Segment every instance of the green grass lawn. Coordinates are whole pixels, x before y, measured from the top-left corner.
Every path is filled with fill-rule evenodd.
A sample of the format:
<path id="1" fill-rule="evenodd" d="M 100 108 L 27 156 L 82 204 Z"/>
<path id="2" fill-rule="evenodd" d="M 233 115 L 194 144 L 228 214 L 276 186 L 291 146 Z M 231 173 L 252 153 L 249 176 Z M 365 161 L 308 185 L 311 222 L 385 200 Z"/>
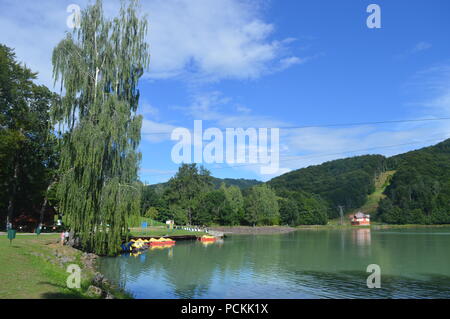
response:
<path id="1" fill-rule="evenodd" d="M 13 241 L 11 247 L 9 241 L 5 235 L 0 236 L 0 299 L 47 298 L 82 298 L 84 297 L 81 291 L 74 289 L 70 289 L 66 287 L 66 280 L 69 274 L 57 264 L 53 264 L 45 258 L 53 259 L 51 244 L 56 245 L 59 235 L 54 235 L 18 235 Z M 40 254 L 43 256 L 37 256 L 33 254 Z"/>
<path id="2" fill-rule="evenodd" d="M 81 259 L 83 252 L 68 246 L 60 246 L 59 241 L 59 234 L 26 235 L 18 234 L 11 245 L 6 235 L 0 235 L 0 299 L 67 299 L 94 298 L 87 293 L 95 273 L 95 268 L 84 268 Z M 81 289 L 68 289 L 66 282 L 69 274 L 66 270 L 69 264 L 78 264 L 81 269 Z M 132 298 L 132 296 L 112 285 L 101 287 L 106 291 L 113 294 L 115 298 L 122 299 Z M 55 256 L 55 252 L 67 259 L 64 263 Z"/>
<path id="3" fill-rule="evenodd" d="M 129 222 L 130 227 L 135 228 L 141 227 L 142 222 L 147 222 L 148 226 L 151 227 L 158 226 L 162 226 L 166 227 L 166 224 L 146 217 L 136 216 L 138 217 L 132 217 L 128 219 L 128 224 Z"/>

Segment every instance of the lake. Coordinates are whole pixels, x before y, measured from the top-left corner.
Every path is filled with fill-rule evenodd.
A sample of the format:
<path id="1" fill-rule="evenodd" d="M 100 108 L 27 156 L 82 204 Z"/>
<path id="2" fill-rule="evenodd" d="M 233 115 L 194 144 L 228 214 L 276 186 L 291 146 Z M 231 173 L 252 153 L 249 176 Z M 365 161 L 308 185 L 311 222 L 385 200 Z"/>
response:
<path id="1" fill-rule="evenodd" d="M 121 286 L 136 298 L 221 298 L 265 298 L 269 299 L 286 298 L 450 298 L 450 227 L 397 229 L 334 229 L 301 230 L 287 234 L 267 235 L 238 235 L 230 236 L 221 241 L 207 245 L 192 241 L 180 241 L 172 248 L 149 250 L 138 256 L 127 255 L 100 258 L 100 270 L 107 278 Z M 367 288 L 367 266 L 375 263 L 381 268 L 381 288 Z"/>

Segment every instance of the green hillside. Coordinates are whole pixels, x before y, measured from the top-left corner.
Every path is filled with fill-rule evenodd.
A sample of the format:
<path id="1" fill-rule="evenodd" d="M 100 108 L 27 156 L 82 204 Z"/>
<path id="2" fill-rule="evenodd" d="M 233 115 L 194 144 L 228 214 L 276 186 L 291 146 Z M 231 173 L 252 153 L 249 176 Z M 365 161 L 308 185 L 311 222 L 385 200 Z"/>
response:
<path id="1" fill-rule="evenodd" d="M 351 212 L 355 213 L 359 211 L 372 215 L 376 213 L 378 209 L 380 200 L 381 200 L 387 196 L 384 193 L 386 189 L 389 185 L 393 177 L 396 172 L 395 170 L 390 170 L 392 171 L 387 171 L 382 173 L 376 177 L 375 182 L 375 191 L 369 195 L 367 197 L 366 203 L 362 206 Z"/>
<path id="2" fill-rule="evenodd" d="M 366 155 L 327 162 L 320 165 L 312 166 L 294 171 L 275 178 L 268 182 L 270 186 L 279 192 L 284 190 L 293 191 L 301 191 L 317 195 L 327 202 L 328 206 L 328 214 L 330 218 L 336 218 L 339 214 L 338 206 L 344 206 L 345 211 L 348 212 L 365 204 L 368 195 L 375 191 L 375 183 L 376 177 L 387 170 L 387 162 L 385 157 L 380 155 Z"/>
<path id="3" fill-rule="evenodd" d="M 389 159 L 390 165 L 396 169 L 396 174 L 394 175 L 390 184 L 385 191 L 386 198 L 381 201 L 378 211 L 379 218 L 384 222 L 394 224 L 406 224 L 410 223 L 425 224 L 439 224 L 450 223 L 450 139 L 433 146 L 395 156 Z"/>
<path id="4" fill-rule="evenodd" d="M 338 205 L 343 206 L 346 214 L 354 213 L 359 210 L 372 215 L 375 220 L 391 224 L 443 224 L 450 223 L 450 139 L 436 145 L 388 158 L 378 155 L 368 155 L 332 161 L 326 163 L 297 170 L 272 179 L 268 184 L 282 197 L 287 198 L 286 193 L 306 193 L 324 200 L 327 204 L 327 210 L 329 218 L 337 218 L 339 214 Z M 296 194 L 289 197 L 295 198 Z"/>
<path id="5" fill-rule="evenodd" d="M 262 182 L 257 180 L 251 179 L 253 180 L 247 179 L 236 179 L 228 178 L 222 179 L 214 177 L 212 177 L 212 181 L 215 188 L 218 189 L 221 185 L 223 183 L 228 187 L 232 186 L 236 186 L 240 188 L 242 190 L 250 188 L 257 185 L 262 184 Z"/>

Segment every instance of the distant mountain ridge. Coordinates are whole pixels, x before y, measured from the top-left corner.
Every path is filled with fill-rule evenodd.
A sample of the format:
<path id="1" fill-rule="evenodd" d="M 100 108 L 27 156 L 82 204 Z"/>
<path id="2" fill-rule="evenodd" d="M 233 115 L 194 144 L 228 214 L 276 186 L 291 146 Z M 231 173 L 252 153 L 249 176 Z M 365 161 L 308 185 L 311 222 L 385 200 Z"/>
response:
<path id="1" fill-rule="evenodd" d="M 241 179 L 226 178 L 222 179 L 220 178 L 212 177 L 212 182 L 214 186 L 216 189 L 220 187 L 223 182 L 227 187 L 232 186 L 236 186 L 243 190 L 247 189 L 252 187 L 263 183 L 264 182 L 253 179 L 247 179 L 239 178 Z M 162 187 L 164 188 L 167 184 L 169 182 L 164 182 L 166 183 L 161 183 L 149 185 L 151 187 L 157 188 L 158 187 Z"/>
<path id="2" fill-rule="evenodd" d="M 438 144 L 387 158 L 381 155 L 366 155 L 331 161 L 322 164 L 295 170 L 272 179 L 267 183 L 279 193 L 286 191 L 303 191 L 319 196 L 327 202 L 329 206 L 328 210 L 329 218 L 338 217 L 338 206 L 342 206 L 346 212 L 364 205 L 368 197 L 375 189 L 375 181 L 377 176 L 389 170 L 395 171 L 389 185 L 384 192 L 385 198 L 380 201 L 380 205 L 375 217 L 387 223 L 402 224 L 408 223 L 427 224 L 435 224 L 450 223 L 450 138 Z"/>

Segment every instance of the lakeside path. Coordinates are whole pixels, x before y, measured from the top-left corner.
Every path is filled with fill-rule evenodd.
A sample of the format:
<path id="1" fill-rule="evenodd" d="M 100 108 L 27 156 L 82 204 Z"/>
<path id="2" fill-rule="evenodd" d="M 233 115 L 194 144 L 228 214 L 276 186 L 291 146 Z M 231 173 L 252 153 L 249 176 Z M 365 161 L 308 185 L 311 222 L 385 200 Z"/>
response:
<path id="1" fill-rule="evenodd" d="M 299 230 L 296 228 L 285 226 L 258 226 L 254 227 L 248 226 L 221 226 L 219 227 L 211 227 L 208 229 L 215 231 L 222 232 L 226 235 L 227 234 L 245 235 L 274 234 L 279 234 L 292 232 Z"/>

